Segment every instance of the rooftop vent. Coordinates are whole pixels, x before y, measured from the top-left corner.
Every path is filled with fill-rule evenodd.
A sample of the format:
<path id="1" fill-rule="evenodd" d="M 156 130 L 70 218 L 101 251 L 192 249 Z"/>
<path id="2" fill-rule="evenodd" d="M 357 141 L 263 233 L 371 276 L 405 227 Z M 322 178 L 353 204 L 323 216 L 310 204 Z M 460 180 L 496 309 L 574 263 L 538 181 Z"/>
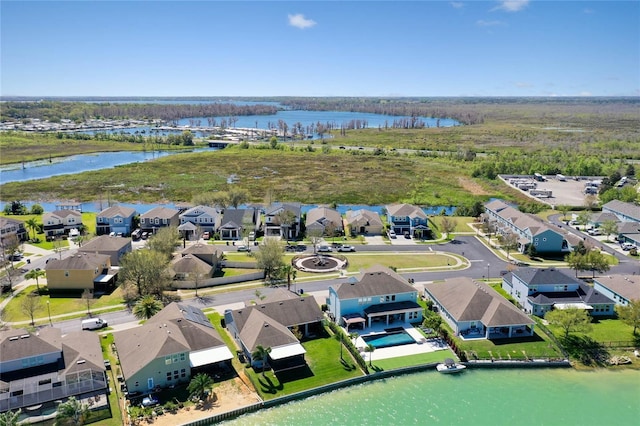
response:
<path id="1" fill-rule="evenodd" d="M 80 360 L 79 361 L 78 359 L 77 364 L 82 364 L 86 363 L 86 360 L 82 359 Z"/>
<path id="2" fill-rule="evenodd" d="M 12 336 L 14 337 L 10 337 L 9 340 L 10 341 L 12 341 L 19 340 L 19 336 Z"/>
<path id="3" fill-rule="evenodd" d="M 29 338 L 31 336 L 28 334 L 24 334 L 26 335 L 21 335 L 20 338 L 23 339 Z"/>

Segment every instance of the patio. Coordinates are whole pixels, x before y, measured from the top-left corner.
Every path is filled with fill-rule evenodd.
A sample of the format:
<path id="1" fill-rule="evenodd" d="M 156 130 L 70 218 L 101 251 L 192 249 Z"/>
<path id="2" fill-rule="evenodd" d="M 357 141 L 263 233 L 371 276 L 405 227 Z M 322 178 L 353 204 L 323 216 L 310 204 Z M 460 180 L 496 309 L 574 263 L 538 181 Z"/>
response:
<path id="1" fill-rule="evenodd" d="M 386 333 L 385 329 L 389 329 L 391 327 L 383 323 L 375 323 L 371 326 L 357 331 L 359 336 L 355 339 L 354 344 L 359 351 L 362 357 L 368 362 L 370 358 L 374 361 L 391 358 L 413 355 L 449 349 L 449 346 L 441 338 L 427 338 L 417 329 L 408 323 L 394 323 L 392 328 L 401 328 L 415 340 L 415 343 L 405 344 L 395 346 L 376 348 L 372 354 L 363 350 L 368 346 L 361 336 L 366 336 Z"/>

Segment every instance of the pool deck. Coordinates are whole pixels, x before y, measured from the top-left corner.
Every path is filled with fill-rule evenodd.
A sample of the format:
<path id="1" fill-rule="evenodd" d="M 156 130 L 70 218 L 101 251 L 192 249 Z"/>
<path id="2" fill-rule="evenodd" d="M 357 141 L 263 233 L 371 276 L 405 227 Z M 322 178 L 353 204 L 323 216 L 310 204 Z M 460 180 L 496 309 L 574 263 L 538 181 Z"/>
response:
<path id="1" fill-rule="evenodd" d="M 444 341 L 439 338 L 427 338 L 410 324 L 394 323 L 389 325 L 383 324 L 377 324 L 372 327 L 357 331 L 359 335 L 354 343 L 363 358 L 368 360 L 370 356 L 372 361 L 411 355 L 426 353 L 449 349 L 449 347 Z M 361 335 L 370 335 L 384 332 L 385 329 L 402 327 L 416 342 L 416 343 L 380 348 L 376 348 L 373 353 L 364 352 L 364 349 L 368 344 L 362 339 Z"/>

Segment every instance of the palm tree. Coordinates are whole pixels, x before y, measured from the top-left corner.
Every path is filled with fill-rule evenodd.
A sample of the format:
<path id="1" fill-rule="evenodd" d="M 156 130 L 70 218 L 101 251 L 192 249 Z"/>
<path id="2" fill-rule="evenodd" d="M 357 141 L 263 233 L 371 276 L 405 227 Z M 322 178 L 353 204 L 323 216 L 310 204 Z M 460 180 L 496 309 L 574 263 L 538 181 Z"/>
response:
<path id="1" fill-rule="evenodd" d="M 251 355 L 252 359 L 261 359 L 262 361 L 262 372 L 263 378 L 265 375 L 265 368 L 267 361 L 268 356 L 271 351 L 271 347 L 264 348 L 262 345 L 258 345 L 252 353 Z"/>
<path id="2" fill-rule="evenodd" d="M 368 352 L 369 354 L 369 359 L 370 357 L 369 364 L 371 368 L 372 366 L 372 354 L 375 350 L 375 346 L 373 346 L 370 342 L 365 348 L 365 352 Z"/>
<path id="3" fill-rule="evenodd" d="M 54 426 L 65 425 L 83 425 L 89 416 L 89 411 L 88 406 L 75 399 L 72 395 L 67 401 L 58 405 Z"/>
<path id="4" fill-rule="evenodd" d="M 18 424 L 19 417 L 21 413 L 21 409 L 16 410 L 15 412 L 10 410 L 6 412 L 2 413 L 0 413 L 0 426 L 17 426 Z"/>
<path id="5" fill-rule="evenodd" d="M 199 373 L 191 379 L 187 389 L 191 398 L 196 398 L 200 401 L 207 392 L 214 384 L 214 380 L 210 376 L 205 373 Z"/>
<path id="6" fill-rule="evenodd" d="M 37 290 L 38 294 L 40 292 L 38 279 L 46 275 L 45 271 L 33 269 L 31 270 L 25 274 L 25 278 L 28 279 L 35 279 L 36 281 Z"/>
<path id="7" fill-rule="evenodd" d="M 39 225 L 36 219 L 37 218 L 31 218 L 25 221 L 25 225 L 33 234 L 33 240 L 35 240 L 36 236 L 36 232 L 35 232 L 39 227 Z"/>
<path id="8" fill-rule="evenodd" d="M 164 308 L 162 302 L 157 299 L 152 295 L 148 295 L 144 296 L 137 301 L 133 308 L 133 313 L 136 318 L 141 319 L 149 319 Z"/>
<path id="9" fill-rule="evenodd" d="M 295 280 L 297 275 L 297 270 L 291 265 L 289 264 L 282 267 L 282 271 L 285 276 L 286 274 L 287 280 L 287 290 L 291 291 L 290 290 L 292 280 L 296 281 Z"/>

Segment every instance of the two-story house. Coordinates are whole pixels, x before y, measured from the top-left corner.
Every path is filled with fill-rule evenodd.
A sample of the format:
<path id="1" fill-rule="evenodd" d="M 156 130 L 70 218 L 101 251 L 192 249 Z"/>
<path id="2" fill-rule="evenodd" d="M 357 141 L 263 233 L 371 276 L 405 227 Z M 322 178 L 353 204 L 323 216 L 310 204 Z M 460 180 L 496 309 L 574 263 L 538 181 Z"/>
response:
<path id="1" fill-rule="evenodd" d="M 382 235 L 384 228 L 384 226 L 379 214 L 374 211 L 363 209 L 357 210 L 350 210 L 346 212 L 346 221 L 350 234 L 355 236 L 360 234 L 367 235 Z"/>
<path id="2" fill-rule="evenodd" d="M 111 267 L 111 256 L 106 254 L 100 254 L 83 252 L 82 251 L 62 259 L 50 259 L 45 267 L 47 282 L 47 286 L 49 290 L 68 291 L 76 291 L 81 292 L 87 289 L 93 292 L 107 292 L 114 289 L 117 281 L 117 270 Z"/>
<path id="3" fill-rule="evenodd" d="M 233 209 L 229 208 L 224 211 L 218 230 L 221 240 L 240 240 L 250 232 L 257 232 L 260 224 L 260 214 L 259 210 L 254 208 L 238 209 Z"/>
<path id="4" fill-rule="evenodd" d="M 429 233 L 430 229 L 428 223 L 428 217 L 421 207 L 408 204 L 395 204 L 385 206 L 387 213 L 387 219 L 389 230 L 393 230 L 397 235 L 414 236 L 423 236 Z"/>
<path id="5" fill-rule="evenodd" d="M 635 245 L 636 247 L 640 247 L 640 206 L 636 204 L 625 202 L 618 200 L 612 200 L 602 206 L 602 212 L 615 215 L 619 221 L 618 226 L 618 240 L 622 243 L 629 243 Z"/>
<path id="6" fill-rule="evenodd" d="M 307 235 L 311 232 L 317 232 L 321 235 L 332 236 L 342 235 L 344 231 L 344 227 L 342 217 L 340 213 L 337 210 L 326 207 L 318 207 L 307 211 L 305 224 Z"/>
<path id="7" fill-rule="evenodd" d="M 640 276 L 635 275 L 631 275 L 613 274 L 615 275 L 597 277 L 593 279 L 594 289 L 615 302 L 616 305 L 626 306 L 633 300 L 640 300 Z"/>
<path id="8" fill-rule="evenodd" d="M 202 371 L 212 372 L 219 368 L 228 369 L 233 355 L 207 317 L 199 308 L 173 301 L 141 326 L 113 333 L 121 370 L 128 392 L 150 392 L 157 387 L 166 388 L 182 383 L 188 383 L 192 376 Z"/>
<path id="9" fill-rule="evenodd" d="M 111 232 L 125 236 L 129 236 L 133 230 L 134 222 L 134 218 L 137 213 L 136 210 L 130 207 L 122 206 L 113 206 L 99 212 L 96 217 L 96 234 L 99 235 L 110 234 Z"/>
<path id="10" fill-rule="evenodd" d="M 431 300 L 440 315 L 454 331 L 455 335 L 464 338 L 479 338 L 494 339 L 533 336 L 535 322 L 486 284 L 467 277 L 448 278 L 442 282 L 428 283 L 424 285 L 424 292 L 425 298 Z"/>
<path id="11" fill-rule="evenodd" d="M 264 233 L 265 237 L 276 237 L 283 238 L 287 240 L 294 240 L 300 237 L 301 231 L 301 207 L 300 203 L 278 203 L 270 205 L 265 211 L 264 216 Z"/>
<path id="12" fill-rule="evenodd" d="M 498 235 L 504 235 L 513 234 L 517 237 L 518 251 L 525 253 L 529 246 L 533 245 L 537 253 L 543 254 L 550 253 L 565 253 L 570 251 L 570 246 L 567 240 L 563 234 L 548 226 L 541 220 L 532 215 L 523 213 L 500 200 L 495 200 L 485 204 L 485 209 L 486 219 L 491 227 L 493 227 Z"/>
<path id="13" fill-rule="evenodd" d="M 56 401 L 63 401 L 72 396 L 81 399 L 92 397 L 107 399 L 108 386 L 98 334 L 86 331 L 67 332 L 63 335 L 61 329 L 52 327 L 44 327 L 34 331 L 23 329 L 8 329 L 0 330 L 0 412 L 36 407 L 45 404 L 52 404 Z"/>
<path id="14" fill-rule="evenodd" d="M 143 232 L 154 233 L 159 229 L 165 227 L 178 227 L 180 222 L 179 214 L 179 210 L 174 209 L 162 206 L 157 206 L 140 216 L 140 227 Z"/>
<path id="15" fill-rule="evenodd" d="M 614 314 L 614 302 L 596 289 L 566 274 L 562 271 L 554 268 L 520 268 L 503 276 L 502 289 L 515 298 L 518 304 L 528 313 L 544 318 L 545 313 L 553 309 L 577 308 L 586 310 L 593 316 L 609 316 Z"/>
<path id="16" fill-rule="evenodd" d="M 75 228 L 76 229 L 81 230 L 83 225 L 82 220 L 82 213 L 76 210 L 66 209 L 45 213 L 43 216 L 43 227 L 46 238 L 50 238 L 64 235 L 68 235 L 70 230 Z"/>
<path id="17" fill-rule="evenodd" d="M 85 253 L 105 254 L 110 256 L 112 266 L 118 266 L 122 256 L 132 251 L 132 244 L 130 238 L 122 237 L 118 237 L 107 235 L 101 235 L 82 245 L 78 250 L 78 252 Z"/>
<path id="18" fill-rule="evenodd" d="M 14 235 L 17 241 L 26 241 L 28 238 L 28 234 L 23 221 L 16 220 L 11 218 L 4 217 L 0 217 L 0 239 L 3 240 L 10 238 Z"/>
<path id="19" fill-rule="evenodd" d="M 179 221 L 181 226 L 191 223 L 201 232 L 210 232 L 212 235 L 219 228 L 221 221 L 221 211 L 214 207 L 199 205 L 188 209 L 179 215 Z"/>
<path id="20" fill-rule="evenodd" d="M 358 277 L 351 277 L 345 282 L 329 286 L 329 296 L 327 300 L 328 311 L 331 318 L 337 323 L 348 328 L 353 325 L 358 325 L 369 328 L 375 323 L 383 322 L 387 325 L 394 323 L 417 323 L 422 321 L 422 307 L 417 303 L 418 291 L 398 274 L 388 268 L 378 265 L 369 269 L 362 271 Z"/>

